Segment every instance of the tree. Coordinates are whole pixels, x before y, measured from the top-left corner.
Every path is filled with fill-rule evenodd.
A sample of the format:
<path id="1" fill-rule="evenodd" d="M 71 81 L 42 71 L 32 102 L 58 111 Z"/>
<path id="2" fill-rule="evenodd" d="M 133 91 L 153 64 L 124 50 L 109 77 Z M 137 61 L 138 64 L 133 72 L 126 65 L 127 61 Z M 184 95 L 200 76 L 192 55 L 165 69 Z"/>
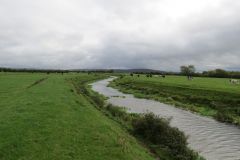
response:
<path id="1" fill-rule="evenodd" d="M 211 77 L 226 78 L 233 78 L 234 75 L 236 75 L 232 73 L 234 72 L 229 72 L 222 69 L 214 69 L 216 70 L 205 71 L 201 74 L 204 76 Z"/>
<path id="2" fill-rule="evenodd" d="M 182 74 L 187 76 L 189 78 L 187 79 L 192 79 L 193 74 L 194 76 L 195 70 L 195 66 L 193 65 L 190 65 L 186 66 L 182 66 L 180 67 L 181 73 Z"/>
<path id="3" fill-rule="evenodd" d="M 225 78 L 229 77 L 229 74 L 227 73 L 228 72 L 222 69 L 216 69 L 215 72 L 215 76 L 221 78 Z"/>
<path id="4" fill-rule="evenodd" d="M 188 68 L 189 68 L 189 72 L 191 76 L 195 73 L 196 70 L 194 65 L 189 65 Z"/>

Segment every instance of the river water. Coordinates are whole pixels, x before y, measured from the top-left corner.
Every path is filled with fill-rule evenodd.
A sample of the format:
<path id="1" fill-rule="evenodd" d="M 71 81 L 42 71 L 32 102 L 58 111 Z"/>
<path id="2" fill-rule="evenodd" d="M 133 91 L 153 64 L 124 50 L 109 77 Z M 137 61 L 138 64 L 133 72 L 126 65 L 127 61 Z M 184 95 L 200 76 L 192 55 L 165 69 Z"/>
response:
<path id="1" fill-rule="evenodd" d="M 218 122 L 213 119 L 205 117 L 168 105 L 152 100 L 142 99 L 136 98 L 132 95 L 122 93 L 115 89 L 107 86 L 115 77 L 111 77 L 111 78 L 99 81 L 92 84 L 92 89 L 97 92 L 109 98 L 107 102 L 114 105 L 123 107 L 127 108 L 129 112 L 138 113 L 142 113 L 151 112 L 165 118 L 172 118 L 170 125 L 176 127 L 182 131 L 189 137 L 188 141 L 190 148 L 196 151 L 201 155 L 208 160 L 240 160 L 240 128 L 235 126 L 222 123 Z"/>

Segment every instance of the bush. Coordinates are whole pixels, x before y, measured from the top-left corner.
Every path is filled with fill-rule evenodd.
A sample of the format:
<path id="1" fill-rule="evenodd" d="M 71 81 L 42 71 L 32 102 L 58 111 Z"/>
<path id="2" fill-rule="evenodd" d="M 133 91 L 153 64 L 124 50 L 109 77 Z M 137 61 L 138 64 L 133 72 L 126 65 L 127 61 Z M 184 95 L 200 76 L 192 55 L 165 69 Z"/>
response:
<path id="1" fill-rule="evenodd" d="M 198 154 L 194 152 L 187 147 L 187 139 L 183 132 L 179 131 L 177 128 L 171 127 L 170 128 L 169 121 L 169 120 L 164 119 L 157 116 L 152 113 L 148 113 L 134 120 L 132 124 L 133 128 L 133 133 L 137 136 L 148 142 L 152 143 L 152 144 L 161 146 L 165 148 L 168 148 L 169 152 L 174 156 L 176 160 L 193 160 L 197 159 L 198 155 Z"/>
<path id="2" fill-rule="evenodd" d="M 104 105 L 104 101 L 100 96 L 94 95 L 89 95 L 90 97 L 94 102 L 95 103 L 96 103 L 98 107 L 103 107 Z"/>
<path id="3" fill-rule="evenodd" d="M 127 114 L 123 109 L 123 108 L 112 106 L 114 105 L 108 104 L 106 107 L 107 111 L 109 111 L 110 112 L 112 116 L 117 117 L 123 117 Z"/>
<path id="4" fill-rule="evenodd" d="M 218 111 L 215 117 L 218 121 L 223 122 L 232 123 L 234 120 L 232 116 L 231 117 L 231 113 L 230 115 L 227 111 Z"/>

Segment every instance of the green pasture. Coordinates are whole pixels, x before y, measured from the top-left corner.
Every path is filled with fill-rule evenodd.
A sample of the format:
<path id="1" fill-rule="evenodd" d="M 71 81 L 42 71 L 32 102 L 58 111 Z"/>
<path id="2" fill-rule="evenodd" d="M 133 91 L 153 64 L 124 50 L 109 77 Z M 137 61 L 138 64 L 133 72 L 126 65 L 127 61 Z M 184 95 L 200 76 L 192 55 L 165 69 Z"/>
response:
<path id="1" fill-rule="evenodd" d="M 142 76 L 138 77 L 135 75 L 134 77 L 130 77 L 135 80 L 133 81 L 139 82 L 143 82 L 147 84 L 152 84 L 161 83 L 165 85 L 173 86 L 177 86 L 186 88 L 197 89 L 211 90 L 216 91 L 228 92 L 232 93 L 236 93 L 240 94 L 240 85 L 232 84 L 230 83 L 228 78 L 216 78 L 198 77 L 194 77 L 193 80 L 188 80 L 187 77 L 183 76 L 166 76 L 166 78 L 158 77 L 152 76 L 154 77 L 147 77 L 144 75 L 140 75 Z"/>
<path id="2" fill-rule="evenodd" d="M 106 77 L 103 75 L 93 75 L 68 73 L 63 75 L 59 74 L 29 73 L 0 73 L 0 160 L 71 160 L 75 159 L 82 160 L 132 160 L 149 160 L 153 158 L 149 152 L 143 147 L 118 124 L 104 115 L 91 104 L 84 95 L 78 94 L 68 79 L 76 77 L 84 83 Z"/>
<path id="3" fill-rule="evenodd" d="M 193 80 L 189 80 L 184 76 L 167 76 L 164 78 L 157 76 L 150 77 L 146 77 L 146 75 L 141 75 L 138 77 L 137 75 L 131 76 L 127 75 L 116 80 L 110 85 L 115 87 L 126 93 L 131 93 L 138 97 L 145 98 L 153 99 L 169 104 L 189 110 L 200 113 L 200 114 L 213 117 L 220 121 L 232 123 L 240 125 L 240 85 L 236 84 L 230 84 L 229 79 L 223 78 L 214 78 L 198 77 L 194 77 Z"/>

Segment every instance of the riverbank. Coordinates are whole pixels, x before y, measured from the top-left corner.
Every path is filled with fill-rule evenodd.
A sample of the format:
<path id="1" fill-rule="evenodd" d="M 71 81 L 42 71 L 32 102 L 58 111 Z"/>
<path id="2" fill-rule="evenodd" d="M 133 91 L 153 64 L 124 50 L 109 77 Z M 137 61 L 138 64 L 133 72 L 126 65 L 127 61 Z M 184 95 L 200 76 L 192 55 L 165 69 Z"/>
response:
<path id="1" fill-rule="evenodd" d="M 125 99 L 124 96 L 122 98 L 121 94 L 106 86 L 106 81 L 108 84 L 108 80 L 112 80 L 111 78 L 93 83 L 93 88 L 92 88 L 95 92 L 92 92 L 92 90 L 87 90 L 89 91 L 85 94 L 92 99 L 96 107 L 108 116 L 119 123 L 125 128 L 127 129 L 129 133 L 135 136 L 150 149 L 155 156 L 162 160 L 200 160 L 204 158 L 199 157 L 197 153 L 190 149 L 188 145 L 187 138 L 184 133 L 175 127 L 170 126 L 170 122 L 169 119 L 165 119 L 151 113 L 141 114 L 137 114 L 128 112 L 123 108 L 109 104 L 107 105 L 103 105 L 106 98 L 101 96 L 96 92 L 100 91 L 99 93 L 101 93 L 109 98 L 108 101 L 112 98 L 116 98 Z"/>
<path id="2" fill-rule="evenodd" d="M 95 82 L 92 86 L 92 89 L 97 92 L 108 97 L 107 102 L 116 106 L 124 106 L 128 113 L 147 113 L 151 112 L 159 116 L 167 119 L 171 119 L 169 124 L 173 127 L 176 127 L 187 135 L 188 139 L 189 147 L 193 149 L 199 153 L 204 157 L 209 160 L 237 160 L 240 154 L 240 149 L 239 151 L 240 143 L 240 128 L 234 125 L 219 122 L 211 118 L 190 112 L 170 105 L 164 104 L 160 102 L 148 99 L 134 97 L 132 94 L 125 94 L 116 89 L 109 87 L 108 88 L 109 84 L 114 78 L 107 79 Z"/>
<path id="3" fill-rule="evenodd" d="M 202 115 L 212 117 L 222 122 L 226 122 L 235 124 L 240 126 L 240 96 L 239 92 L 240 90 L 240 86 L 233 85 L 229 84 L 227 79 L 211 78 L 196 78 L 192 81 L 188 81 L 185 77 L 179 76 L 167 76 L 166 78 L 154 77 L 148 77 L 148 78 L 143 75 L 139 76 L 136 75 L 132 76 L 125 76 L 121 78 L 115 80 L 109 85 L 120 90 L 125 93 L 131 93 L 137 97 L 142 98 L 152 99 L 168 104 L 188 110 L 199 113 Z"/>
<path id="4" fill-rule="evenodd" d="M 103 75 L 94 75 L 69 73 L 64 75 L 51 73 L 52 74 L 30 73 L 0 73 L 0 160 L 7 160 L 25 159 L 32 160 L 51 160 L 55 159 L 68 160 L 78 159 L 91 160 L 131 160 L 135 159 L 144 160 L 154 160 L 152 154 L 124 129 L 117 123 L 107 117 L 101 112 L 85 97 L 80 87 L 79 93 L 73 86 L 70 79 L 78 77 L 79 83 L 84 83 L 101 79 L 107 77 Z"/>

